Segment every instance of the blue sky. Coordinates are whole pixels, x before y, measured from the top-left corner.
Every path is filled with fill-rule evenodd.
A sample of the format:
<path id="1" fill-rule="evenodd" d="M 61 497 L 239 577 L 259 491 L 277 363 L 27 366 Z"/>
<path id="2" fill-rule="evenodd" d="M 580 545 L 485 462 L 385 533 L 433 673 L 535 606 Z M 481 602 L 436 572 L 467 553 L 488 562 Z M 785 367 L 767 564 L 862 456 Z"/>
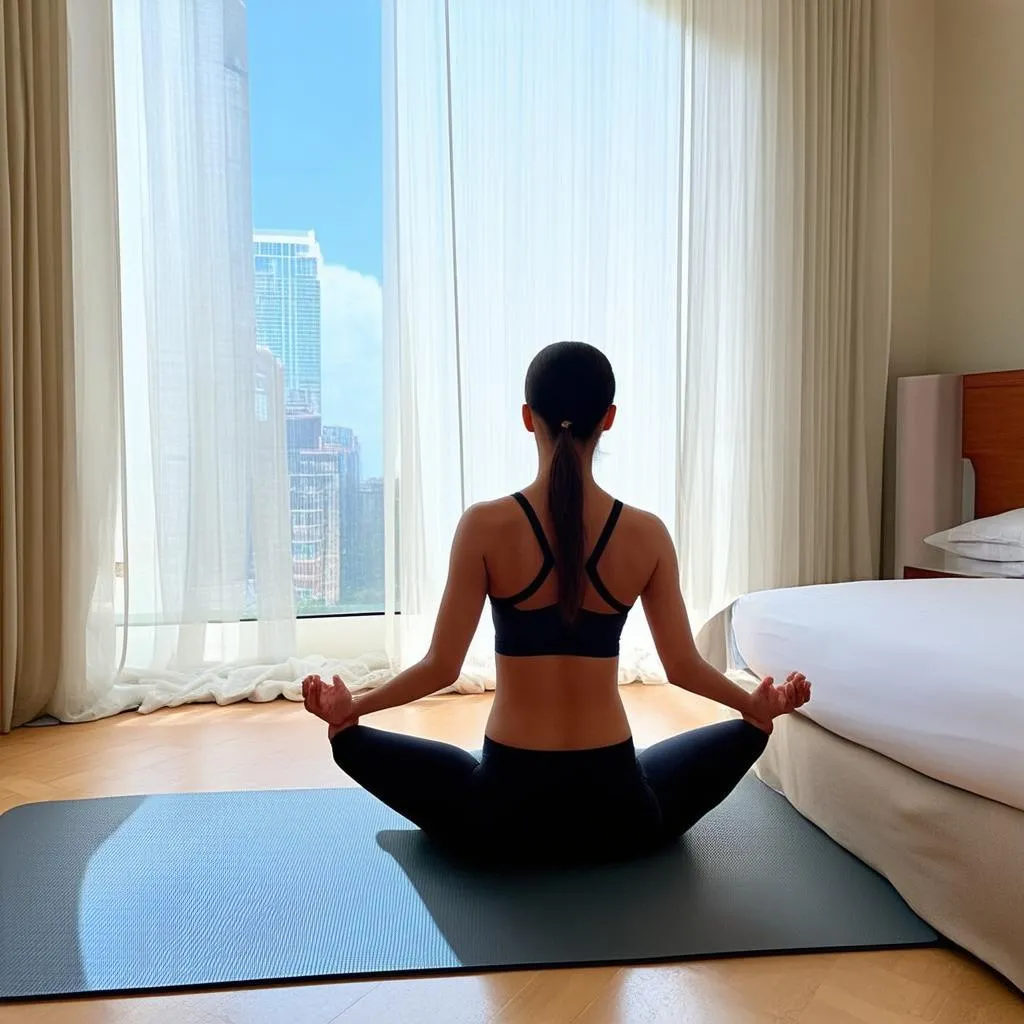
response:
<path id="1" fill-rule="evenodd" d="M 259 228 L 315 228 L 326 261 L 382 279 L 381 0 L 247 0 L 254 224 Z"/>
<path id="2" fill-rule="evenodd" d="M 382 463 L 382 384 L 381 327 L 382 225 L 381 0 L 247 0 L 253 223 L 257 229 L 315 230 L 326 265 L 322 278 L 322 378 L 324 423 L 354 428 L 361 441 L 363 476 L 380 475 Z"/>

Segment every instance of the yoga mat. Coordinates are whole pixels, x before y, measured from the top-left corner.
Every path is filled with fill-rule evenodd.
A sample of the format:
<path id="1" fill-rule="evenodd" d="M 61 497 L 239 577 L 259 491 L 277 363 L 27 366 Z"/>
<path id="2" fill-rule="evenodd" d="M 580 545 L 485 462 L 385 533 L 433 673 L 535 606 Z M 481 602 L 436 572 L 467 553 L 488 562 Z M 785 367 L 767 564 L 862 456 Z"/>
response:
<path id="1" fill-rule="evenodd" d="M 938 936 L 908 908 L 888 882 L 837 845 L 752 775 L 730 797 L 677 844 L 642 859 L 610 866 L 508 873 L 459 866 L 435 848 L 418 830 L 363 791 L 353 788 L 123 797 L 22 805 L 0 816 L 0 999 L 444 971 L 661 961 L 742 954 L 931 945 Z"/>

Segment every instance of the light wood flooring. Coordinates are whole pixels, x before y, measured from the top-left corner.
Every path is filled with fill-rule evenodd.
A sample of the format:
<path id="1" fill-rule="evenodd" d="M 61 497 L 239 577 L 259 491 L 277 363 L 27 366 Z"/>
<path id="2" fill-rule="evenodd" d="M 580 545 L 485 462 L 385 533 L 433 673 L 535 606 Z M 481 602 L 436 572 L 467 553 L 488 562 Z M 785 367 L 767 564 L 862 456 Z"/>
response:
<path id="1" fill-rule="evenodd" d="M 278 1024 L 356 1024 L 362 1022 L 465 1024 L 668 1024 L 1008 1024 L 1024 1024 L 1024 1001 L 996 976 L 967 956 L 944 950 L 909 951 L 719 960 L 663 966 L 525 971 L 467 976 L 241 989 L 166 996 L 0 1005 L 0 1024 Z M 265 705 L 193 706 L 143 716 L 133 713 L 86 725 L 23 729 L 0 739 L 0 812 L 27 801 L 148 793 L 242 789 L 326 787 L 348 784 L 330 759 L 323 726 L 294 704 L 278 701 Z M 479 744 L 491 697 L 436 697 L 373 717 L 376 725 L 471 746 Z M 635 686 L 623 691 L 638 746 L 715 719 L 715 707 L 671 688 Z"/>

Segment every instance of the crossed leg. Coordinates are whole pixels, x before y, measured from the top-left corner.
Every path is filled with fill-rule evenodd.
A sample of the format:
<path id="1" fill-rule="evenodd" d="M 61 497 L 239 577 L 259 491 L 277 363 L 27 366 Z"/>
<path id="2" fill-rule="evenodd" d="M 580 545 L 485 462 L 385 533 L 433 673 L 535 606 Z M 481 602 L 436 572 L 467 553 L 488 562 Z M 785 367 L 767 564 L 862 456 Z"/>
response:
<path id="1" fill-rule="evenodd" d="M 745 721 L 735 720 L 715 724 L 683 733 L 660 742 L 642 751 L 638 756 L 641 767 L 661 809 L 663 824 L 667 835 L 680 836 L 727 797 L 762 754 L 769 739 L 768 734 Z"/>
<path id="2" fill-rule="evenodd" d="M 430 836 L 442 839 L 453 838 L 468 827 L 473 816 L 475 775 L 480 763 L 472 754 L 453 745 L 359 725 L 339 731 L 331 740 L 334 760 L 352 779 L 382 802 L 411 821 Z"/>

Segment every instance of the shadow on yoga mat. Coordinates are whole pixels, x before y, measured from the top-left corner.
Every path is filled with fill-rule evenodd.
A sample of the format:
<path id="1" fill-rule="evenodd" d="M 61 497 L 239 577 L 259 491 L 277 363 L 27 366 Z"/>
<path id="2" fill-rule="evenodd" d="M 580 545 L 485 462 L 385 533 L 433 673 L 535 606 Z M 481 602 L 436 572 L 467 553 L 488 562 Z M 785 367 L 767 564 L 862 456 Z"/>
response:
<path id="1" fill-rule="evenodd" d="M 359 789 L 184 794 L 29 804 L 0 815 L 0 999 L 428 972 L 666 960 L 743 954 L 929 945 L 938 938 L 904 903 L 889 883 L 830 840 L 778 795 L 750 775 L 727 800 L 678 843 L 654 855 L 622 864 L 567 870 L 500 872 L 454 864 L 400 817 Z"/>

